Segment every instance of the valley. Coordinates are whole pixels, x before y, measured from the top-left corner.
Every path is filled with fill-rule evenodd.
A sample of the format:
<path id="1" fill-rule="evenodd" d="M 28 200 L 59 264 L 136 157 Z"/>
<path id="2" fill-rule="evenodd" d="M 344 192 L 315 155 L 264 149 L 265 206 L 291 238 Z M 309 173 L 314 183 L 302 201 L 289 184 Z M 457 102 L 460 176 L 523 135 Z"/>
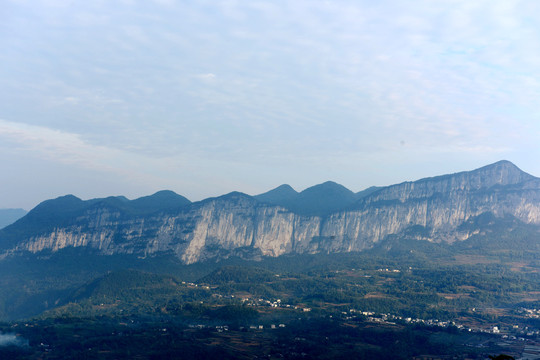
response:
<path id="1" fill-rule="evenodd" d="M 205 270 L 179 263 L 166 267 L 141 270 L 113 270 L 67 292 L 66 297 L 57 299 L 58 306 L 30 318 L 4 323 L 2 333 L 15 334 L 28 341 L 28 347 L 1 349 L 28 358 L 57 359 L 76 356 L 111 359 L 126 355 L 130 351 L 148 359 L 169 356 L 243 358 L 263 357 L 292 359 L 310 357 L 329 358 L 374 356 L 378 358 L 442 358 L 448 357 L 485 359 L 489 355 L 505 353 L 518 358 L 538 345 L 540 337 L 539 303 L 540 269 L 530 249 L 525 248 L 502 252 L 495 246 L 476 256 L 473 244 L 465 243 L 459 255 L 448 257 L 457 245 L 441 245 L 420 241 L 406 251 L 395 248 L 388 250 L 389 243 L 363 253 L 292 256 L 249 261 L 238 258 L 204 264 Z M 525 226 L 522 232 L 533 231 L 532 227 Z M 154 264 L 166 264 L 166 258 Z"/>

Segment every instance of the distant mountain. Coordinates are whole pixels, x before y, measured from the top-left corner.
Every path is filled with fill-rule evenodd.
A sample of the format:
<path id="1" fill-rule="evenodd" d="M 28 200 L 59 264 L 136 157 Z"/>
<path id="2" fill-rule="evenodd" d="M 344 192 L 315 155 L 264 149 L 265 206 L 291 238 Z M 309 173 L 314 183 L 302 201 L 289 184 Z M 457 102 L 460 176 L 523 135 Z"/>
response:
<path id="1" fill-rule="evenodd" d="M 313 216 L 323 216 L 344 209 L 351 204 L 357 199 L 356 195 L 351 191 L 343 186 L 334 182 L 329 181 L 322 184 L 316 185 L 298 193 L 288 185 L 283 185 L 266 193 L 255 196 L 256 199 L 262 201 L 272 204 L 282 206 L 298 214 Z"/>
<path id="2" fill-rule="evenodd" d="M 280 205 L 292 202 L 298 197 L 298 192 L 294 190 L 291 186 L 287 184 L 283 184 L 278 187 L 267 192 L 259 195 L 253 196 L 258 200 L 262 202 L 266 202 L 272 204 Z"/>
<path id="3" fill-rule="evenodd" d="M 15 222 L 17 220 L 26 215 L 27 211 L 23 209 L 17 208 L 19 209 L 0 209 L 0 229 Z"/>
<path id="4" fill-rule="evenodd" d="M 450 196 L 454 194 L 475 192 L 482 191 L 493 191 L 517 189 L 525 190 L 530 189 L 538 189 L 540 183 L 540 179 L 526 173 L 521 170 L 511 162 L 503 160 L 487 166 L 472 171 L 468 171 L 452 174 L 426 178 L 415 181 L 406 182 L 381 188 L 364 198 L 366 203 L 370 203 L 380 201 L 398 201 L 403 202 L 409 200 L 430 197 L 438 195 Z"/>
<path id="5" fill-rule="evenodd" d="M 302 214 L 311 215 L 327 215 L 333 212 L 339 211 L 345 208 L 356 200 L 356 196 L 353 192 L 341 185 L 334 182 L 329 181 L 324 183 L 311 187 L 301 192 L 293 205 L 291 210 Z"/>
<path id="6" fill-rule="evenodd" d="M 156 213 L 164 213 L 178 210 L 191 203 L 188 199 L 171 191 L 160 191 L 152 195 L 133 200 L 129 200 L 122 196 L 93 199 L 84 201 L 72 195 L 68 195 L 42 202 L 20 219 L 6 228 L 0 230 L 0 248 L 12 247 L 21 238 L 34 235 L 51 233 L 66 226 L 78 224 L 82 227 L 95 228 L 119 219 L 128 219 L 135 216 L 146 216 Z M 114 219 L 107 218 L 111 213 Z"/>
<path id="7" fill-rule="evenodd" d="M 27 253 L 43 253 L 73 247 L 89 249 L 102 255 L 132 254 L 143 258 L 160 254 L 173 254 L 186 264 L 237 256 L 248 259 L 287 254 L 336 253 L 366 250 L 389 238 L 403 237 L 451 243 L 468 239 L 475 235 L 475 231 L 462 224 L 483 214 L 490 214 L 498 219 L 510 217 L 527 224 L 540 225 L 540 179 L 523 172 L 509 161 L 501 161 L 476 170 L 422 179 L 380 188 L 369 188 L 357 194 L 332 181 L 311 187 L 299 193 L 286 184 L 255 197 L 236 192 L 194 203 L 172 192 L 160 192 L 148 197 L 130 201 L 123 197 L 115 197 L 83 201 L 71 195 L 42 203 L 17 222 L 0 231 L 0 257 L 17 256 Z"/>
<path id="8" fill-rule="evenodd" d="M 23 232 L 27 231 L 38 232 L 44 232 L 48 231 L 52 228 L 57 228 L 71 223 L 84 214 L 93 213 L 97 215 L 101 212 L 106 210 L 115 212 L 118 217 L 125 217 L 151 214 L 155 212 L 164 212 L 179 209 L 191 203 L 188 199 L 171 191 L 161 191 L 149 196 L 144 197 L 131 201 L 122 196 L 93 199 L 84 201 L 72 195 L 67 195 L 54 199 L 45 201 L 41 203 L 29 212 L 22 218 L 10 227 L 10 231 Z M 96 218 L 96 220 L 104 220 Z"/>
<path id="9" fill-rule="evenodd" d="M 140 214 L 148 214 L 161 211 L 173 211 L 183 207 L 191 203 L 188 199 L 169 190 L 162 190 L 150 196 L 141 197 L 130 202 L 128 202 L 130 211 L 139 213 Z"/>

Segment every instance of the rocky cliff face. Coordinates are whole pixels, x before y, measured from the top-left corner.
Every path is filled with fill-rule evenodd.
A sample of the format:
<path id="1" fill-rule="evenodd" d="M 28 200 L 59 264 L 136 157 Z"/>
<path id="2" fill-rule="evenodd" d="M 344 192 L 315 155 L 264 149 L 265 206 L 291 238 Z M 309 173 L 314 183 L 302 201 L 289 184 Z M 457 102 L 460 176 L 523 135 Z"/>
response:
<path id="1" fill-rule="evenodd" d="M 398 234 L 414 226 L 421 226 L 431 241 L 457 241 L 466 239 L 470 234 L 458 230 L 459 226 L 470 217 L 490 212 L 497 216 L 511 215 L 527 223 L 540 224 L 540 180 L 523 172 L 509 162 L 503 161 L 474 171 L 442 176 L 381 188 L 350 206 L 324 216 L 311 216 L 298 214 L 284 207 L 262 202 L 241 192 L 190 204 L 184 197 L 179 204 L 168 202 L 167 210 L 146 213 L 139 208 L 135 213 L 128 200 L 115 198 L 104 203 L 92 199 L 91 204 L 69 198 L 69 211 L 54 208 L 50 202 L 46 210 L 48 222 L 43 220 L 43 214 L 30 212 L 27 217 L 31 219 L 41 219 L 40 226 L 24 218 L 0 232 L 0 244 L 4 256 L 29 251 L 34 253 L 46 250 L 56 251 L 66 247 L 88 247 L 106 255 L 123 253 L 149 256 L 162 252 L 174 252 L 184 263 L 192 263 L 212 258 L 236 255 L 253 258 L 259 256 L 278 256 L 288 253 L 303 253 L 360 251 L 370 247 L 390 234 Z M 62 214 L 60 222 L 54 215 L 56 211 Z M 146 197 L 145 202 L 152 202 L 152 197 Z"/>

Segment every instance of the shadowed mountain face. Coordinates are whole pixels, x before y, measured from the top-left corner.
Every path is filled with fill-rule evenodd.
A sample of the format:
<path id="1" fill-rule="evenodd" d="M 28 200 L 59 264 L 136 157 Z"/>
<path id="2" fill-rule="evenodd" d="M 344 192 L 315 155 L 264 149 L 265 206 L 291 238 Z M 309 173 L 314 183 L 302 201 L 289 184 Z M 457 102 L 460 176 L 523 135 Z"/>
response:
<path id="1" fill-rule="evenodd" d="M 527 224 L 540 224 L 540 179 L 525 173 L 508 161 L 501 161 L 476 170 L 441 176 L 379 188 L 371 188 L 357 194 L 336 183 L 328 182 L 309 188 L 299 193 L 286 184 L 266 193 L 254 197 L 238 192 L 193 203 L 181 196 L 168 191 L 131 201 L 123 197 L 115 197 L 83 201 L 71 195 L 44 202 L 14 224 L 0 231 L 0 245 L 2 257 L 13 256 L 27 252 L 55 251 L 69 247 L 81 247 L 90 249 L 104 255 L 133 254 L 143 257 L 165 253 L 173 253 L 185 263 L 193 263 L 209 259 L 221 259 L 233 256 L 255 259 L 261 256 L 276 256 L 292 253 L 347 252 L 368 249 L 388 237 L 414 233 L 417 237 L 434 242 L 453 242 L 468 239 L 475 231 L 461 225 L 473 217 L 490 212 L 495 218 L 512 217 Z"/>
<path id="2" fill-rule="evenodd" d="M 171 191 L 163 190 L 149 196 L 139 198 L 127 203 L 126 209 L 129 211 L 141 214 L 148 214 L 161 211 L 173 211 L 183 207 L 191 203 L 188 199 Z"/>
<path id="3" fill-rule="evenodd" d="M 106 213 L 114 213 L 116 218 L 123 219 L 141 216 L 146 216 L 155 212 L 177 211 L 183 207 L 191 203 L 188 199 L 171 191 L 160 191 L 153 195 L 144 197 L 131 201 L 122 196 L 84 201 L 72 195 L 63 196 L 56 199 L 44 201 L 37 206 L 20 219 L 6 228 L 0 231 L 0 248 L 12 247 L 21 239 L 30 235 L 45 234 L 78 224 L 83 227 L 101 224 L 103 220 L 102 215 Z"/>
<path id="4" fill-rule="evenodd" d="M 298 193 L 288 185 L 283 185 L 266 193 L 255 196 L 256 199 L 270 204 L 282 206 L 298 214 L 313 216 L 317 215 L 322 216 L 345 209 L 355 201 L 358 197 L 353 192 L 341 185 L 334 182 L 329 181 L 322 184 L 316 185 Z"/>
<path id="5" fill-rule="evenodd" d="M 287 184 L 283 184 L 276 188 L 265 193 L 259 195 L 253 196 L 258 200 L 262 202 L 266 202 L 271 204 L 280 205 L 287 203 L 292 202 L 299 196 L 298 192 L 294 190 L 291 186 Z"/>

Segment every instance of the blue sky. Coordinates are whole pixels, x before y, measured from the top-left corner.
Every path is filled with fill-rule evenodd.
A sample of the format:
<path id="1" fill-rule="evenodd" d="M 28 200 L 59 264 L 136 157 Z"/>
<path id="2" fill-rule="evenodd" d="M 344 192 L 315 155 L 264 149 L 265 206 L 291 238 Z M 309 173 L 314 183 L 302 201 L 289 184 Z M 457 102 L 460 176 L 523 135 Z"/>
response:
<path id="1" fill-rule="evenodd" d="M 540 177 L 540 22 L 540 3 L 536 1 L 329 1 L 219 1 L 128 0 L 120 1 L 0 0 L 0 165 L 0 208 L 21 207 L 28 209 L 46 199 L 71 193 L 84 199 L 122 194 L 131 199 L 168 188 L 195 201 L 237 190 L 256 195 L 286 182 L 299 190 L 331 179 L 357 192 L 372 185 L 386 185 L 420 178 L 476 168 L 506 158 L 527 172 Z"/>

